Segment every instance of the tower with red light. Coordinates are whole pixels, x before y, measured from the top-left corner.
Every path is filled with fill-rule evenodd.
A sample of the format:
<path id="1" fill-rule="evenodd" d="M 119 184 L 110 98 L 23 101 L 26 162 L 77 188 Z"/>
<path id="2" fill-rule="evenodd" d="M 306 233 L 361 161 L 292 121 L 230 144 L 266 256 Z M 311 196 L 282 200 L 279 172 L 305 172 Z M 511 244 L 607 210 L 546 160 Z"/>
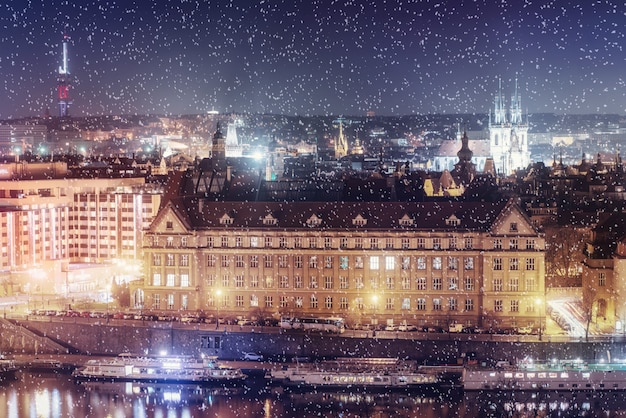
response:
<path id="1" fill-rule="evenodd" d="M 68 65 L 68 50 L 69 36 L 66 30 L 64 33 L 62 47 L 62 64 L 59 66 L 57 82 L 59 115 L 61 117 L 65 117 L 69 116 L 69 108 L 72 103 L 70 96 L 70 89 L 71 85 L 70 80 L 70 75 Z"/>

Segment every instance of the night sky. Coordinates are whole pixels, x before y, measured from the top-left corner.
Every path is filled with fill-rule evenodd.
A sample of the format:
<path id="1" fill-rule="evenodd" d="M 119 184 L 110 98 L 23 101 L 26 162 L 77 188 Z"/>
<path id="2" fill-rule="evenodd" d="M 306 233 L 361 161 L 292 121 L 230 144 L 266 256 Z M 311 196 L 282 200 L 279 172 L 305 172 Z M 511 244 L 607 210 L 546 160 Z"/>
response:
<path id="1" fill-rule="evenodd" d="M 60 64 L 64 26 L 68 25 L 71 38 L 69 67 L 73 80 L 71 115 L 204 113 L 209 110 L 314 115 L 363 115 L 369 109 L 382 116 L 422 113 L 484 113 L 490 108 L 501 77 L 504 94 L 510 97 L 517 76 L 523 105 L 529 112 L 584 113 L 626 113 L 626 8 L 623 1 L 537 1 L 533 0 L 483 1 L 306 0 L 156 1 L 11 0 L 0 9 L 0 119 L 42 115 L 47 107 L 56 116 L 56 73 Z"/>

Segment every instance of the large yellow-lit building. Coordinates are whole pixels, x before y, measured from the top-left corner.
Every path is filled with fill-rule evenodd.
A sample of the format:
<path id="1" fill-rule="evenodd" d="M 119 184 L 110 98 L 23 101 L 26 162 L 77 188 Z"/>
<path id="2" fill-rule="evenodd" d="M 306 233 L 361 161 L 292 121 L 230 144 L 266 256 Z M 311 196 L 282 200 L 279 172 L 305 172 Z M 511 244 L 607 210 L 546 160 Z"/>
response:
<path id="1" fill-rule="evenodd" d="M 545 241 L 515 202 L 273 202 L 223 201 L 197 195 L 171 197 L 144 235 L 145 278 L 133 290 L 133 307 L 149 311 L 198 311 L 222 317 L 258 317 L 302 315 L 341 316 L 351 323 L 394 322 L 406 321 L 415 325 L 444 326 L 455 323 L 488 327 L 539 326 L 545 316 L 544 255 Z"/>

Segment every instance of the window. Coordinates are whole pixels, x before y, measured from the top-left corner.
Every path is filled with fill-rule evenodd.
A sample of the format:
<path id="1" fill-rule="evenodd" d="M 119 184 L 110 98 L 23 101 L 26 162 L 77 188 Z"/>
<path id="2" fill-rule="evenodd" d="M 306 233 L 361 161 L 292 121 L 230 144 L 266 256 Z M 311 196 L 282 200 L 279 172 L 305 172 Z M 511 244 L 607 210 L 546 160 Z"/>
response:
<path id="1" fill-rule="evenodd" d="M 229 246 L 229 244 L 228 246 L 229 241 L 228 237 L 224 236 L 222 236 L 221 239 L 221 247 L 223 247 L 225 248 Z"/>
<path id="2" fill-rule="evenodd" d="M 297 248 L 302 248 L 302 237 L 295 237 L 294 240 L 294 247 Z"/>
<path id="3" fill-rule="evenodd" d="M 349 287 L 349 282 L 348 277 L 342 276 L 339 277 L 340 283 L 340 289 L 348 289 Z"/>
<path id="4" fill-rule="evenodd" d="M 458 303 L 456 298 L 449 298 L 448 301 L 448 307 L 450 311 L 457 311 L 458 309 Z"/>
<path id="5" fill-rule="evenodd" d="M 250 238 L 250 247 L 255 248 L 259 247 L 259 237 L 253 236 L 251 237 Z"/>
<path id="6" fill-rule="evenodd" d="M 474 303 L 473 299 L 466 299 L 465 302 L 465 311 L 473 311 L 474 309 Z"/>
<path id="7" fill-rule="evenodd" d="M 530 292 L 534 292 L 536 289 L 536 282 L 534 277 L 527 277 L 526 280 L 526 291 Z"/>
<path id="8" fill-rule="evenodd" d="M 410 239 L 408 238 L 402 238 L 401 241 L 401 248 L 404 249 L 409 249 L 410 247 Z"/>
<path id="9" fill-rule="evenodd" d="M 222 255 L 221 258 L 221 267 L 229 267 L 229 256 L 227 255 Z"/>
<path id="10" fill-rule="evenodd" d="M 516 258 L 509 258 L 509 270 L 511 271 L 515 271 L 519 270 L 519 259 L 515 257 Z"/>
<path id="11" fill-rule="evenodd" d="M 410 268 L 410 257 L 408 256 L 403 256 L 401 259 L 401 269 L 404 270 L 409 270 Z"/>
<path id="12" fill-rule="evenodd" d="M 358 297 L 354 299 L 354 303 L 357 310 L 364 310 L 364 302 L 362 297 Z"/>
<path id="13" fill-rule="evenodd" d="M 441 299 L 437 298 L 433 299 L 433 310 L 436 311 L 441 311 L 442 309 Z"/>
<path id="14" fill-rule="evenodd" d="M 245 267 L 244 258 L 244 256 L 242 255 L 235 255 L 235 266 L 239 268 L 241 268 Z"/>
<path id="15" fill-rule="evenodd" d="M 259 259 L 258 255 L 251 255 L 250 258 L 250 267 L 253 268 L 258 268 L 259 264 Z"/>
<path id="16" fill-rule="evenodd" d="M 417 248 L 420 249 L 424 249 L 426 245 L 425 244 L 425 238 L 417 238 Z"/>
<path id="17" fill-rule="evenodd" d="M 250 287 L 253 288 L 258 288 L 259 286 L 259 279 L 258 275 L 254 275 L 250 276 Z"/>
<path id="18" fill-rule="evenodd" d="M 175 264 L 174 254 L 166 254 L 166 266 L 174 266 Z"/>
<path id="19" fill-rule="evenodd" d="M 333 277 L 331 276 L 325 276 L 324 279 L 324 289 L 331 290 L 329 289 L 333 289 Z"/>
<path id="20" fill-rule="evenodd" d="M 303 288 L 303 281 L 301 276 L 300 275 L 296 275 L 295 277 L 294 275 L 294 288 Z"/>
<path id="21" fill-rule="evenodd" d="M 394 300 L 394 299 L 390 297 L 387 297 L 385 303 L 385 310 L 394 310 L 394 305 L 395 307 Z"/>
<path id="22" fill-rule="evenodd" d="M 432 262 L 432 269 L 435 270 L 441 270 L 442 268 L 442 257 L 433 257 Z"/>
<path id="23" fill-rule="evenodd" d="M 171 310 L 174 309 L 174 295 L 172 294 L 168 294 L 167 297 L 167 309 Z"/>
<path id="24" fill-rule="evenodd" d="M 449 277 L 448 280 L 448 285 L 449 283 L 448 289 L 451 290 L 457 290 L 458 288 L 458 277 Z"/>
<path id="25" fill-rule="evenodd" d="M 325 299 L 325 308 L 328 309 L 332 309 L 333 305 L 333 300 L 331 296 L 326 296 Z"/>
<path id="26" fill-rule="evenodd" d="M 303 267 L 303 259 L 301 255 L 297 255 L 295 256 L 294 257 L 294 267 L 300 269 Z"/>
<path id="27" fill-rule="evenodd" d="M 159 245 L 159 237 L 157 236 L 153 236 L 152 239 L 152 246 L 154 247 L 158 247 Z"/>
<path id="28" fill-rule="evenodd" d="M 362 249 L 363 247 L 363 243 L 362 238 L 358 237 L 356 238 L 355 239 L 355 249 Z"/>
<path id="29" fill-rule="evenodd" d="M 493 291 L 497 291 L 498 292 L 502 291 L 502 278 L 494 278 L 493 281 Z"/>
<path id="30" fill-rule="evenodd" d="M 458 270 L 458 257 L 448 257 L 448 269 L 450 270 L 454 270 L 454 271 Z"/>
<path id="31" fill-rule="evenodd" d="M 332 238 L 330 237 L 325 237 L 324 240 L 324 248 L 327 249 L 331 249 L 332 247 Z"/>
<path id="32" fill-rule="evenodd" d="M 242 236 L 236 236 L 235 239 L 235 247 L 240 248 L 243 246 Z"/>
<path id="33" fill-rule="evenodd" d="M 315 295 L 311 295 L 310 298 L 309 308 L 312 309 L 317 309 L 318 307 L 318 300 L 316 296 Z"/>
<path id="34" fill-rule="evenodd" d="M 606 273 L 604 272 L 599 272 L 598 275 L 598 286 L 602 287 L 606 286 Z"/>
<path id="35" fill-rule="evenodd" d="M 418 270 L 424 270 L 427 268 L 426 265 L 426 257 L 422 256 L 416 258 L 416 266 Z"/>
<path id="36" fill-rule="evenodd" d="M 527 239 L 526 242 L 526 249 L 529 250 L 534 250 L 536 245 L 534 239 Z"/>
<path id="37" fill-rule="evenodd" d="M 309 257 L 309 268 L 317 268 L 317 256 L 314 255 Z"/>
<path id="38" fill-rule="evenodd" d="M 411 279 L 408 277 L 403 277 L 401 287 L 402 285 L 402 290 L 410 290 L 411 288 Z"/>
<path id="39" fill-rule="evenodd" d="M 288 301 L 288 297 L 286 296 L 280 296 L 280 298 L 279 302 L 280 308 L 287 308 L 289 305 Z"/>
<path id="40" fill-rule="evenodd" d="M 364 287 L 364 283 L 363 278 L 364 277 L 358 276 L 356 277 L 355 278 L 355 285 L 356 289 L 361 289 Z"/>
<path id="41" fill-rule="evenodd" d="M 272 308 L 273 306 L 273 297 L 274 296 L 268 295 L 264 297 L 265 301 L 265 307 L 268 308 Z"/>
<path id="42" fill-rule="evenodd" d="M 355 268 L 358 269 L 363 269 L 364 267 L 364 261 L 362 256 L 356 256 L 355 259 Z"/>
<path id="43" fill-rule="evenodd" d="M 317 277 L 315 276 L 310 276 L 309 281 L 309 288 L 313 289 L 317 289 L 318 288 L 318 284 Z"/>
<path id="44" fill-rule="evenodd" d="M 349 306 L 348 302 L 348 298 L 346 297 L 341 297 L 340 300 L 340 310 L 348 310 Z"/>
<path id="45" fill-rule="evenodd" d="M 271 255 L 265 255 L 263 256 L 264 260 L 264 264 L 265 268 L 272 268 L 273 264 L 273 256 Z"/>
<path id="46" fill-rule="evenodd" d="M 378 249 L 379 247 L 378 238 L 370 238 L 370 248 L 373 249 Z"/>
<path id="47" fill-rule="evenodd" d="M 456 237 L 452 237 L 448 239 L 449 245 L 449 249 L 456 249 L 457 247 L 457 239 Z"/>
<path id="48" fill-rule="evenodd" d="M 172 237 L 167 237 L 166 240 L 166 247 L 173 247 L 174 245 L 174 238 Z"/>
<path id="49" fill-rule="evenodd" d="M 325 256 L 324 259 L 324 268 L 328 269 L 332 269 L 333 267 L 333 256 Z"/>
<path id="50" fill-rule="evenodd" d="M 395 268 L 395 257 L 393 256 L 385 256 L 385 270 L 394 270 Z"/>
<path id="51" fill-rule="evenodd" d="M 394 242 L 393 238 L 386 238 L 385 241 L 385 248 L 388 249 L 393 249 L 394 247 Z"/>
<path id="52" fill-rule="evenodd" d="M 340 256 L 339 259 L 339 268 L 342 270 L 347 270 L 349 267 L 349 257 L 347 256 Z"/>
<path id="53" fill-rule="evenodd" d="M 273 288 L 274 286 L 274 280 L 273 276 L 269 275 L 266 275 L 265 278 L 265 288 Z"/>
<path id="54" fill-rule="evenodd" d="M 344 237 L 340 238 L 340 247 L 341 249 L 345 249 L 348 248 L 348 238 Z"/>
<path id="55" fill-rule="evenodd" d="M 175 286 L 175 274 L 171 273 L 168 273 L 166 276 L 166 286 L 171 287 Z"/>
<path id="56" fill-rule="evenodd" d="M 287 243 L 287 239 L 288 238 L 280 236 L 282 237 L 279 237 L 279 248 L 283 248 L 281 249 L 287 248 L 288 244 Z"/>
<path id="57" fill-rule="evenodd" d="M 152 284 L 154 286 L 161 286 L 161 274 L 159 273 L 153 273 L 153 277 Z"/>
<path id="58" fill-rule="evenodd" d="M 378 289 L 378 278 L 374 276 L 373 275 L 370 279 L 370 288 L 373 289 Z"/>
<path id="59" fill-rule="evenodd" d="M 161 264 L 162 258 L 160 254 L 153 254 L 153 258 L 152 256 L 153 262 L 153 266 L 161 266 Z"/>
<path id="60" fill-rule="evenodd" d="M 244 296 L 242 295 L 236 295 L 235 298 L 235 306 L 238 308 L 243 308 L 244 306 Z"/>
<path id="61" fill-rule="evenodd" d="M 527 258 L 526 261 L 526 270 L 529 271 L 534 271 L 535 269 L 535 259 L 533 258 Z"/>
<path id="62" fill-rule="evenodd" d="M 222 287 L 228 287 L 230 282 L 229 281 L 229 276 L 226 274 L 225 273 L 222 277 Z"/>
<path id="63" fill-rule="evenodd" d="M 214 237 L 210 236 L 208 237 L 207 238 L 207 247 L 209 248 L 213 248 L 214 246 Z"/>
<path id="64" fill-rule="evenodd" d="M 516 239 L 510 239 L 509 242 L 509 249 L 512 250 L 517 250 L 518 248 L 518 240 Z"/>
<path id="65" fill-rule="evenodd" d="M 189 275 L 190 274 L 184 273 L 183 272 L 180 276 L 181 283 L 180 284 L 181 287 L 188 287 L 190 286 Z"/>
<path id="66" fill-rule="evenodd" d="M 511 232 L 515 232 L 518 231 L 518 226 L 517 222 L 511 222 L 510 225 L 509 231 Z"/>
<path id="67" fill-rule="evenodd" d="M 283 276 L 280 276 L 279 284 L 279 288 L 288 288 L 289 286 L 289 277 L 285 275 L 281 275 Z"/>
<path id="68" fill-rule="evenodd" d="M 153 303 L 154 309 L 160 309 L 160 296 L 159 294 L 155 294 L 153 298 L 154 302 Z"/>
<path id="69" fill-rule="evenodd" d="M 433 249 L 440 249 L 442 248 L 441 243 L 441 238 L 433 238 Z"/>
<path id="70" fill-rule="evenodd" d="M 267 248 L 272 248 L 273 246 L 273 237 L 269 236 L 265 236 L 267 237 L 264 237 L 264 247 Z"/>
<path id="71" fill-rule="evenodd" d="M 317 248 L 317 238 L 315 237 L 309 237 L 309 248 Z"/>
<path id="72" fill-rule="evenodd" d="M 509 292 L 515 292 L 519 291 L 519 278 L 515 277 L 510 277 L 509 280 Z"/>
<path id="73" fill-rule="evenodd" d="M 213 274 L 209 274 L 206 279 L 207 286 L 211 287 L 215 286 L 216 280 L 216 276 Z"/>
<path id="74" fill-rule="evenodd" d="M 467 249 L 473 249 L 473 238 L 471 237 L 466 237 L 464 240 L 464 248 Z"/>
<path id="75" fill-rule="evenodd" d="M 379 257 L 377 256 L 371 256 L 369 260 L 370 261 L 369 266 L 370 270 L 378 270 L 379 268 Z"/>
<path id="76" fill-rule="evenodd" d="M 494 300 L 494 311 L 497 312 L 502 312 L 503 310 L 503 301 L 501 300 Z"/>
<path id="77" fill-rule="evenodd" d="M 303 306 L 303 297 L 300 296 L 296 296 L 295 299 L 294 304 L 296 308 L 302 308 Z"/>
<path id="78" fill-rule="evenodd" d="M 392 277 L 386 277 L 386 287 L 389 291 L 390 290 L 394 289 L 395 284 L 394 282 L 394 278 Z"/>
<path id="79" fill-rule="evenodd" d="M 425 311 L 426 309 L 426 300 L 423 298 L 418 298 L 416 301 L 416 310 L 421 311 Z"/>
<path id="80" fill-rule="evenodd" d="M 510 303 L 510 312 L 519 312 L 519 300 L 511 300 Z"/>
<path id="81" fill-rule="evenodd" d="M 502 249 L 502 239 L 494 239 L 493 244 L 493 248 L 498 250 Z"/>
<path id="82" fill-rule="evenodd" d="M 473 270 L 474 268 L 474 258 L 472 257 L 465 257 L 464 260 L 464 269 L 467 270 Z"/>
<path id="83" fill-rule="evenodd" d="M 465 277 L 464 280 L 464 289 L 467 291 L 473 291 L 474 289 L 474 281 L 472 277 Z"/>
<path id="84" fill-rule="evenodd" d="M 279 268 L 287 268 L 288 266 L 288 256 L 286 255 L 279 255 L 278 258 L 278 262 Z"/>
<path id="85" fill-rule="evenodd" d="M 186 247 L 184 248 L 188 247 L 188 237 L 184 236 L 185 237 L 181 237 L 181 247 Z"/>
<path id="86" fill-rule="evenodd" d="M 406 311 L 410 310 L 410 298 L 408 297 L 406 297 L 402 299 L 401 311 L 402 310 L 406 310 Z"/>
<path id="87" fill-rule="evenodd" d="M 235 276 L 235 287 L 240 288 L 244 287 L 244 275 L 240 274 Z"/>
<path id="88" fill-rule="evenodd" d="M 497 257 L 493 259 L 493 270 L 498 270 L 496 271 L 502 270 L 502 258 L 498 257 Z"/>
<path id="89" fill-rule="evenodd" d="M 416 290 L 427 290 L 427 281 L 426 277 L 418 277 L 416 280 Z"/>
<path id="90" fill-rule="evenodd" d="M 432 282 L 432 290 L 442 290 L 442 278 L 440 277 L 433 277 Z"/>

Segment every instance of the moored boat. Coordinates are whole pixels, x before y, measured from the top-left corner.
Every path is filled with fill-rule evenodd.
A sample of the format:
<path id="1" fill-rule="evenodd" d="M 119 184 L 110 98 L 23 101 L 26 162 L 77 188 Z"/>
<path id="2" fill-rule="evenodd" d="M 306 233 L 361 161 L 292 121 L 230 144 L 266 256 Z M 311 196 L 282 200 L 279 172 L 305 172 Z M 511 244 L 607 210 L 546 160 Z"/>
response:
<path id="1" fill-rule="evenodd" d="M 113 358 L 91 359 L 83 366 L 75 370 L 72 374 L 77 380 L 138 381 L 161 383 L 236 383 L 244 380 L 246 376 L 240 369 L 220 365 L 215 358 L 206 358 L 200 359 L 185 357 L 168 356 L 160 357 L 148 357 L 120 356 Z"/>
<path id="2" fill-rule="evenodd" d="M 464 370 L 462 380 L 464 390 L 469 391 L 482 390 L 492 391 L 511 390 L 520 391 L 539 390 L 572 391 L 580 390 L 599 391 L 626 390 L 626 364 L 618 363 L 599 363 L 591 364 L 580 361 L 554 361 L 545 363 L 523 362 L 517 365 L 503 368 L 468 368 Z"/>
<path id="3" fill-rule="evenodd" d="M 433 387 L 437 385 L 438 379 L 437 375 L 419 371 L 414 363 L 391 358 L 381 358 L 355 359 L 351 358 L 315 363 L 301 364 L 293 366 L 288 366 L 268 372 L 272 382 L 291 387 L 338 388 L 350 388 L 354 387 L 388 389 L 400 389 L 424 387 Z"/>

